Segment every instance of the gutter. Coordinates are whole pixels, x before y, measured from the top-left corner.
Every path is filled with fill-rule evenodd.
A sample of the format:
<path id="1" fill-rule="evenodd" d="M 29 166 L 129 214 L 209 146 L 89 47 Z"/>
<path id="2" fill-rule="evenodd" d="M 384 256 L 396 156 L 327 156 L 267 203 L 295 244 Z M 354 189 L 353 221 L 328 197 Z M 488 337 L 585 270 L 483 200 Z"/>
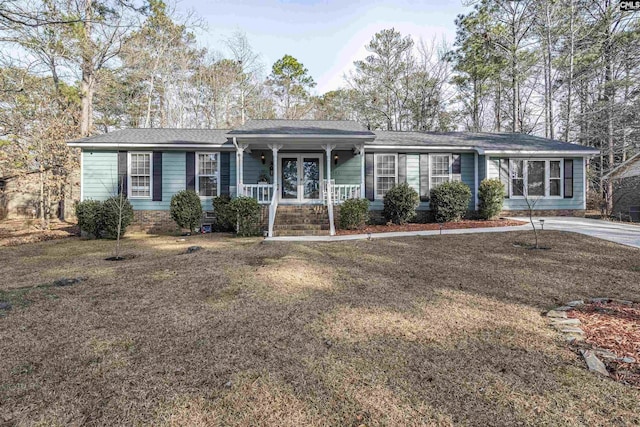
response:
<path id="1" fill-rule="evenodd" d="M 99 144 L 82 142 L 68 142 L 67 145 L 71 147 L 78 147 L 86 149 L 93 149 L 114 148 L 118 149 L 123 148 L 144 148 L 154 150 L 152 149 L 164 148 L 187 149 L 196 149 L 227 148 L 232 149 L 228 145 L 218 144 L 157 144 L 123 143 L 97 143 Z"/>

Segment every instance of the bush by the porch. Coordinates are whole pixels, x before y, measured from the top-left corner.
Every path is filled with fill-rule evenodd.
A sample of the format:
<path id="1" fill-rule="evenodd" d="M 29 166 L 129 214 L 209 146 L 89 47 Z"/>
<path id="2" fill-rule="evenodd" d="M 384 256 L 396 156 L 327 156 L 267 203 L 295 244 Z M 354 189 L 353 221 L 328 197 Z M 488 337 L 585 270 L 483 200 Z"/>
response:
<path id="1" fill-rule="evenodd" d="M 481 183 L 478 190 L 479 210 L 480 218 L 488 220 L 497 217 L 502 210 L 505 193 L 505 185 L 498 179 L 484 179 Z"/>
<path id="2" fill-rule="evenodd" d="M 441 222 L 458 221 L 464 217 L 471 199 L 471 190 L 467 185 L 459 181 L 446 182 L 439 185 L 432 189 L 430 193 L 430 206 L 437 222 Z"/>
<path id="3" fill-rule="evenodd" d="M 200 198 L 196 192 L 192 190 L 182 190 L 173 196 L 170 203 L 170 214 L 172 219 L 182 228 L 188 228 L 192 234 L 201 221 L 203 212 Z"/>
<path id="4" fill-rule="evenodd" d="M 236 223 L 235 215 L 230 206 L 231 200 L 230 196 L 226 195 L 221 195 L 213 198 L 212 203 L 215 216 L 214 230 L 218 232 L 224 232 L 233 231 L 235 228 L 235 221 Z"/>
<path id="5" fill-rule="evenodd" d="M 369 219 L 369 199 L 360 199 L 348 199 L 344 201 L 340 207 L 340 214 L 339 218 L 340 224 L 340 228 L 350 230 L 363 228 Z"/>
<path id="6" fill-rule="evenodd" d="M 256 199 L 249 197 L 239 197 L 232 200 L 229 206 L 230 211 L 232 212 L 237 223 L 237 235 L 242 237 L 255 236 L 260 234 L 260 206 Z"/>
<path id="7" fill-rule="evenodd" d="M 413 188 L 406 183 L 402 183 L 391 188 L 384 196 L 384 204 L 383 215 L 387 221 L 397 224 L 405 224 L 414 218 L 416 214 L 416 209 L 419 204 L 419 195 Z"/>

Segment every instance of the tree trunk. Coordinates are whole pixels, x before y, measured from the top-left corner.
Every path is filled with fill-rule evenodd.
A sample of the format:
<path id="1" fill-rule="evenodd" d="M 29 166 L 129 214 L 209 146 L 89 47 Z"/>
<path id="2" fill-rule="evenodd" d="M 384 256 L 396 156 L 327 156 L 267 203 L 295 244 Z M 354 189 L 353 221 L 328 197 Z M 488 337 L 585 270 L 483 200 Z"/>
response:
<path id="1" fill-rule="evenodd" d="M 570 21 L 570 31 L 569 38 L 570 36 L 569 67 L 569 71 L 567 91 L 566 110 L 566 119 L 564 137 L 564 141 L 568 143 L 571 124 L 572 91 L 573 88 L 574 60 L 575 36 L 574 31 L 574 0 L 571 0 L 570 7 L 571 12 Z"/>
<path id="2" fill-rule="evenodd" d="M 92 0 L 85 0 L 85 20 L 83 24 L 82 55 L 82 61 L 81 70 L 82 74 L 80 87 L 81 91 L 81 109 L 80 132 L 82 137 L 88 136 L 92 129 L 92 104 L 94 88 L 94 71 L 91 42 L 92 20 Z"/>

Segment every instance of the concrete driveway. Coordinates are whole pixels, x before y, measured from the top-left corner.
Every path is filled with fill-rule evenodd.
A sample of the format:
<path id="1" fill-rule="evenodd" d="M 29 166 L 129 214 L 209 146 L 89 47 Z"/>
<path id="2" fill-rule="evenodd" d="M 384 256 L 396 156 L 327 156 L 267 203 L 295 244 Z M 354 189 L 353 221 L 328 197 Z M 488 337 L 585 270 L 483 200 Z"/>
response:
<path id="1" fill-rule="evenodd" d="M 637 248 L 640 248 L 640 224 L 636 225 L 593 219 L 570 217 L 535 217 L 536 226 L 540 225 L 540 220 L 544 219 L 544 230 L 554 230 L 574 232 Z M 525 221 L 529 221 L 528 217 L 516 217 L 515 219 Z"/>

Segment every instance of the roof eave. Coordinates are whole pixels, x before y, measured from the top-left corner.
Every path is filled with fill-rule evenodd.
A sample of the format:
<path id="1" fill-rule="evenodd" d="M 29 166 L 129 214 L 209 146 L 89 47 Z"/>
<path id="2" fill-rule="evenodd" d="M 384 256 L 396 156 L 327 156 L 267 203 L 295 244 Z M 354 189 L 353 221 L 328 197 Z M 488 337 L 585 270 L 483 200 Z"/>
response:
<path id="1" fill-rule="evenodd" d="M 504 154 L 529 155 L 558 155 L 565 156 L 592 157 L 601 153 L 597 150 L 549 150 L 545 149 L 535 150 L 520 150 L 516 149 L 502 150 L 489 149 L 477 148 L 478 153 L 481 155 Z"/>
<path id="2" fill-rule="evenodd" d="M 226 143 L 222 144 L 204 143 L 178 144 L 147 143 L 102 143 L 80 142 L 72 142 L 67 142 L 67 146 L 74 147 L 98 149 L 111 148 L 117 149 L 124 148 L 138 148 L 155 149 L 159 148 L 186 149 L 200 149 L 223 148 L 233 148 L 232 144 Z"/>
<path id="3" fill-rule="evenodd" d="M 351 139 L 349 138 L 358 139 L 375 139 L 375 134 L 369 135 L 359 135 L 337 134 L 258 134 L 230 133 L 226 135 L 229 138 L 234 138 L 269 139 Z"/>

